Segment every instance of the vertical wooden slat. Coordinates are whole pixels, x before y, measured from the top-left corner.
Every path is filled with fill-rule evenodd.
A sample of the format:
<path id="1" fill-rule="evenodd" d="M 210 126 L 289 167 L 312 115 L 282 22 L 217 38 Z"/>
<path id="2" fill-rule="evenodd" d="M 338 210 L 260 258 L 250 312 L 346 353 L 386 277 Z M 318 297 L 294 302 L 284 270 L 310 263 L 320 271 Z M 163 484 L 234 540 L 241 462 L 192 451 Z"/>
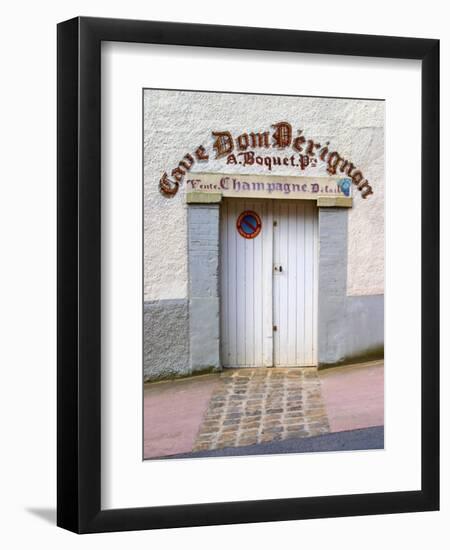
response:
<path id="1" fill-rule="evenodd" d="M 254 366 L 254 335 L 255 321 L 253 313 L 254 302 L 253 298 L 254 288 L 254 243 L 255 239 L 249 239 L 241 238 L 245 253 L 244 278 L 244 311 L 245 319 L 244 323 L 245 329 L 245 366 Z M 243 210 L 255 210 L 255 204 L 250 201 L 245 201 Z"/>
<path id="2" fill-rule="evenodd" d="M 313 255 L 313 312 L 312 317 L 313 329 L 312 352 L 312 361 L 315 366 L 318 362 L 318 348 L 317 344 L 318 340 L 318 216 L 317 207 L 313 204 L 313 232 L 314 236 Z"/>
<path id="3" fill-rule="evenodd" d="M 298 217 L 297 232 L 297 240 L 298 244 L 297 255 L 298 289 L 298 293 L 296 305 L 297 326 L 296 339 L 296 354 L 297 364 L 304 365 L 305 361 L 304 336 L 305 332 L 305 295 L 304 290 L 305 254 L 305 202 L 301 202 L 298 206 L 297 213 Z"/>
<path id="4" fill-rule="evenodd" d="M 273 326 L 274 320 L 273 305 L 273 294 L 274 290 L 273 277 L 274 232 L 273 223 L 274 216 L 273 209 L 276 201 L 271 200 L 265 202 L 266 206 L 266 217 L 264 221 L 263 231 L 262 254 L 262 292 L 263 296 L 262 300 L 263 306 L 262 314 L 263 332 L 263 365 L 268 368 L 274 364 L 274 339 Z"/>
<path id="5" fill-rule="evenodd" d="M 289 230 L 289 220 L 288 203 L 285 201 L 280 201 L 280 209 L 281 213 L 280 220 L 280 261 L 283 271 L 277 272 L 276 276 L 279 280 L 280 284 L 280 320 L 279 335 L 280 348 L 279 352 L 281 364 L 288 365 L 289 333 L 288 319 L 289 305 L 289 301 L 288 297 L 289 289 L 288 256 Z"/>
<path id="6" fill-rule="evenodd" d="M 279 281 L 276 277 L 276 273 L 273 268 L 273 266 L 278 265 L 280 261 L 279 251 L 280 251 L 279 239 L 280 235 L 280 220 L 279 201 L 273 200 L 273 259 L 271 273 L 273 284 L 273 295 L 272 299 L 273 307 L 273 323 L 278 329 L 280 324 L 280 286 Z M 279 351 L 280 349 L 279 330 L 273 331 L 273 360 L 276 367 L 280 362 Z"/>
<path id="7" fill-rule="evenodd" d="M 313 235 L 313 220 L 312 203 L 308 202 L 305 209 L 305 279 L 304 284 L 305 306 L 305 336 L 304 340 L 305 358 L 305 364 L 312 364 L 313 319 L 312 315 L 313 309 L 313 250 L 314 246 Z"/>
<path id="8" fill-rule="evenodd" d="M 288 203 L 288 252 L 285 277 L 286 276 L 288 280 L 287 301 L 288 334 L 287 365 L 297 365 L 297 360 L 296 353 L 297 349 L 296 324 L 296 307 L 298 296 L 298 291 L 296 261 L 298 245 L 297 236 L 297 224 L 298 218 L 297 203 L 293 201 Z"/>
<path id="9" fill-rule="evenodd" d="M 240 236 L 235 229 L 236 249 L 237 281 L 236 307 L 237 317 L 236 326 L 237 324 L 237 365 L 246 366 L 246 348 L 245 344 L 246 336 L 245 309 L 245 239 Z M 242 202 L 236 210 L 233 222 L 234 226 L 237 218 L 245 206 Z"/>
<path id="10" fill-rule="evenodd" d="M 254 254 L 253 277 L 253 306 L 254 328 L 254 366 L 263 366 L 263 240 L 267 231 L 267 223 L 266 204 L 263 200 L 255 204 L 255 209 L 260 215 L 262 223 L 262 227 L 260 235 L 253 240 Z"/>

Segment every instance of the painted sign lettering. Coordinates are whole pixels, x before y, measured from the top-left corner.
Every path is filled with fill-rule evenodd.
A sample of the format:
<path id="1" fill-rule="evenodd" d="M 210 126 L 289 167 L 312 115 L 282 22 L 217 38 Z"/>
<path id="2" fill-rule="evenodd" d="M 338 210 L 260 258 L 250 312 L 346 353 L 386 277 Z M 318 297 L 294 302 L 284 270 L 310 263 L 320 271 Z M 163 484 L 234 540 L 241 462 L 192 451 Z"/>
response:
<path id="1" fill-rule="evenodd" d="M 215 159 L 225 158 L 226 164 L 244 166 L 259 165 L 262 169 L 270 171 L 277 166 L 296 167 L 300 170 L 304 170 L 309 166 L 315 166 L 320 162 L 325 163 L 327 172 L 330 176 L 341 175 L 345 178 L 347 176 L 360 192 L 363 199 L 374 193 L 368 181 L 360 170 L 349 160 L 331 148 L 328 140 L 324 145 L 312 139 L 307 139 L 303 134 L 303 130 L 297 130 L 295 134 L 292 126 L 289 122 L 283 121 L 271 125 L 272 131 L 256 132 L 245 132 L 235 137 L 228 131 L 212 131 L 213 142 L 212 147 L 215 153 Z M 170 176 L 165 172 L 160 180 L 160 191 L 167 196 L 174 196 L 177 192 L 186 175 L 197 162 L 207 162 L 210 158 L 204 146 L 200 146 L 192 153 L 187 153 L 172 171 Z M 274 148 L 276 155 L 258 154 L 259 149 L 269 150 Z M 291 154 L 279 154 L 290 149 Z"/>
<path id="2" fill-rule="evenodd" d="M 275 198 L 306 199 L 316 200 L 321 197 L 349 199 L 348 205 L 351 205 L 351 194 L 352 188 L 351 179 L 333 176 L 316 178 L 310 177 L 254 175 L 197 173 L 191 175 L 186 181 L 186 191 L 187 195 L 198 193 L 219 193 L 224 197 Z"/>

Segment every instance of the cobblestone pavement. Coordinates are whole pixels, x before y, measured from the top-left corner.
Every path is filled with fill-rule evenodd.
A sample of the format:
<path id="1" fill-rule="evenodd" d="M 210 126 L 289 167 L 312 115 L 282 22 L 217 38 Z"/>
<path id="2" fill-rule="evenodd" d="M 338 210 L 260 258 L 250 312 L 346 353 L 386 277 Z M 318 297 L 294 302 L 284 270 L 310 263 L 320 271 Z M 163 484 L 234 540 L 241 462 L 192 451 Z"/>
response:
<path id="1" fill-rule="evenodd" d="M 213 394 L 199 430 L 194 446 L 193 451 L 201 451 L 262 443 L 292 438 L 307 437 L 329 433 L 329 424 L 321 393 L 321 384 L 316 368 L 250 368 L 225 370 L 220 376 L 219 383 Z"/>

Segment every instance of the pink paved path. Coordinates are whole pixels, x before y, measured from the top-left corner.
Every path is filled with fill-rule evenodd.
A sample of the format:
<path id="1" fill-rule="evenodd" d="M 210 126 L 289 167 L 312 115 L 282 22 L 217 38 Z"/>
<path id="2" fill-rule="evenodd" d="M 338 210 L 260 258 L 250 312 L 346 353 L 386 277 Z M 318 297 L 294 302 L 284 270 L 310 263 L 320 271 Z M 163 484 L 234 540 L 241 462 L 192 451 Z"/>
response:
<path id="1" fill-rule="evenodd" d="M 183 379 L 144 385 L 144 458 L 162 457 L 192 451 L 196 437 L 213 393 L 219 383 L 220 374 L 212 374 Z M 344 367 L 340 367 L 319 371 L 322 396 L 328 417 L 331 432 L 336 432 L 383 425 L 384 421 L 384 365 L 382 361 Z"/>
<path id="2" fill-rule="evenodd" d="M 328 416 L 331 432 L 350 430 L 375 426 L 380 426 L 384 424 L 384 361 L 345 367 L 339 367 L 320 371 L 319 375 L 322 383 L 322 393 Z"/>
<path id="3" fill-rule="evenodd" d="M 210 399 L 219 379 L 217 375 L 202 375 L 187 379 L 175 380 L 144 385 L 144 458 L 151 458 L 187 452 L 191 451 L 199 428 Z"/>

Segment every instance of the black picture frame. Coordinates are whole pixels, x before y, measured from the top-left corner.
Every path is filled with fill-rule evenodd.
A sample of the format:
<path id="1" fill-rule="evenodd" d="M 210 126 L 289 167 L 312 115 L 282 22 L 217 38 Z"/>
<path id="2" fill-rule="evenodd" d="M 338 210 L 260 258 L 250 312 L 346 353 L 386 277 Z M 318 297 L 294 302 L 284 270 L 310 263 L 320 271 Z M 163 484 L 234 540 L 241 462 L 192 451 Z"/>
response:
<path id="1" fill-rule="evenodd" d="M 58 24 L 58 105 L 57 110 L 58 178 L 58 283 L 57 470 L 57 525 L 78 533 L 85 533 L 194 526 L 438 510 L 439 504 L 439 58 L 439 40 L 287 30 L 78 17 Z M 101 348 L 100 171 L 101 163 L 100 130 L 101 126 L 100 53 L 102 41 L 108 41 L 229 48 L 421 60 L 422 64 L 422 180 L 421 355 L 421 468 L 422 490 L 414 491 L 233 502 L 101 510 L 101 371 L 100 364 Z"/>

